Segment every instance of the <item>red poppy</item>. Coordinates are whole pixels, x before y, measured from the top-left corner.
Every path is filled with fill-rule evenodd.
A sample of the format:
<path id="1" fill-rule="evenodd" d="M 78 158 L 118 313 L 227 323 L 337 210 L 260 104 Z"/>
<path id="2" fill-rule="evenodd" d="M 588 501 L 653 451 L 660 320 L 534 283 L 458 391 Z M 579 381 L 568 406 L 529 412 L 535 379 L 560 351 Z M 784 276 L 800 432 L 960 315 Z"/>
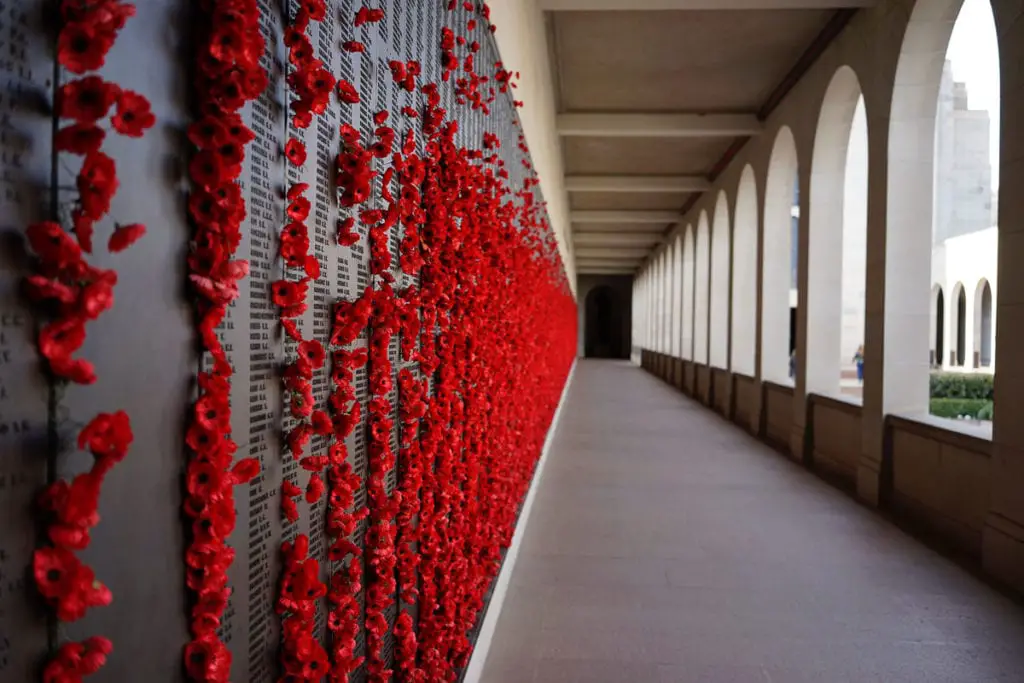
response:
<path id="1" fill-rule="evenodd" d="M 319 501 L 324 492 L 325 488 L 323 483 L 319 475 L 315 473 L 310 476 L 305 495 L 306 502 L 312 505 L 318 501 Z"/>
<path id="2" fill-rule="evenodd" d="M 119 88 L 116 84 L 105 81 L 98 76 L 93 75 L 77 79 L 64 84 L 60 89 L 57 96 L 57 106 L 59 118 L 74 119 L 82 123 L 92 123 L 106 116 L 110 108 L 118 98 Z"/>
<path id="3" fill-rule="evenodd" d="M 383 9 L 362 7 L 357 11 L 353 26 L 358 27 L 370 23 L 376 23 L 381 21 L 384 17 L 384 13 Z"/>
<path id="4" fill-rule="evenodd" d="M 146 229 L 144 225 L 136 223 L 134 224 L 116 227 L 109 240 L 108 245 L 108 250 L 115 253 L 123 251 L 133 244 L 146 233 Z"/>
<path id="5" fill-rule="evenodd" d="M 299 140 L 295 138 L 290 138 L 285 145 L 284 153 L 289 162 L 296 166 L 301 166 L 305 163 L 307 155 L 305 145 Z"/>
<path id="6" fill-rule="evenodd" d="M 123 410 L 111 414 L 101 413 L 94 417 L 78 435 L 78 448 L 85 450 L 89 450 L 98 460 L 107 459 L 117 462 L 123 460 L 134 438 L 131 427 L 129 416 Z"/>
<path id="7" fill-rule="evenodd" d="M 351 40 L 343 42 L 342 46 L 343 50 L 353 53 L 361 53 L 365 52 L 365 46 L 362 42 Z"/>
<path id="8" fill-rule="evenodd" d="M 131 137 L 142 137 L 145 131 L 154 125 L 156 119 L 150 108 L 150 102 L 144 96 L 129 90 L 122 90 L 117 99 L 117 112 L 111 120 L 111 124 L 114 129 L 123 135 Z"/>
<path id="9" fill-rule="evenodd" d="M 239 484 L 247 483 L 260 474 L 261 466 L 258 459 L 252 458 L 245 458 L 236 463 L 231 471 L 234 483 Z"/>
<path id="10" fill-rule="evenodd" d="M 81 248 L 59 224 L 52 222 L 41 222 L 30 225 L 25 232 L 31 248 L 50 270 L 58 271 L 63 270 L 81 259 Z"/>
<path id="11" fill-rule="evenodd" d="M 282 493 L 285 497 L 294 498 L 302 495 L 303 490 L 286 478 L 282 482 Z"/>
<path id="12" fill-rule="evenodd" d="M 114 161 L 104 153 L 98 151 L 87 154 L 77 179 L 77 186 L 79 193 L 79 199 L 84 216 L 93 220 L 97 220 L 105 215 L 109 211 L 111 199 L 119 186 Z"/>
<path id="13" fill-rule="evenodd" d="M 356 104 L 360 102 L 360 96 L 354 85 L 348 81 L 340 78 L 337 83 L 337 90 L 339 98 L 342 102 L 349 104 Z"/>
<path id="14" fill-rule="evenodd" d="M 325 359 L 325 352 L 321 343 L 316 340 L 309 340 L 301 343 L 298 350 L 301 357 L 308 361 L 314 368 L 319 368 L 323 366 Z"/>
<path id="15" fill-rule="evenodd" d="M 60 129 L 54 138 L 54 144 L 58 152 L 67 152 L 78 155 L 83 155 L 99 150 L 105 138 L 105 131 L 91 123 L 74 123 Z"/>
<path id="16" fill-rule="evenodd" d="M 226 646 L 220 641 L 215 633 L 209 633 L 193 640 L 186 646 L 184 654 L 186 671 L 195 681 L 227 681 L 230 675 L 231 655 Z"/>
<path id="17" fill-rule="evenodd" d="M 73 73 L 80 74 L 100 69 L 104 65 L 106 56 L 113 44 L 116 35 L 111 32 L 100 30 L 97 26 L 83 22 L 67 22 L 61 29 L 58 39 L 57 54 L 59 63 Z"/>
<path id="18" fill-rule="evenodd" d="M 281 504 L 282 512 L 289 523 L 293 523 L 299 520 L 299 512 L 296 504 L 292 498 L 282 497 Z"/>

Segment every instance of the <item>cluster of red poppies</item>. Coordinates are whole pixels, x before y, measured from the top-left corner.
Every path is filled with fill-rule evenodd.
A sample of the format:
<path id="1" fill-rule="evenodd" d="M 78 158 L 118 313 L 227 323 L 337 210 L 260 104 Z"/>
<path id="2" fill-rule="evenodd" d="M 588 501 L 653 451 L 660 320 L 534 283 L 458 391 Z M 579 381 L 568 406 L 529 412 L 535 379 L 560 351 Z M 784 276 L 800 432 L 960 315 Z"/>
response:
<path id="1" fill-rule="evenodd" d="M 329 517 L 339 521 L 331 531 L 333 560 L 349 559 L 348 569 L 333 576 L 330 594 L 332 633 L 345 637 L 331 674 L 346 677 L 361 661 L 353 656 L 358 624 L 358 606 L 363 553 L 367 557 L 366 654 L 370 681 L 387 681 L 393 676 L 383 656 L 388 633 L 395 635 L 395 665 L 403 681 L 453 681 L 471 653 L 469 635 L 514 529 L 514 524 L 575 349 L 575 311 L 541 207 L 534 204 L 530 181 L 514 197 L 507 188 L 508 171 L 497 153 L 501 140 L 489 132 L 481 142 L 488 153 L 455 145 L 458 123 L 447 120 L 436 83 L 418 88 L 426 100 L 423 121 L 426 155 L 417 154 L 414 133 L 408 131 L 399 150 L 386 111 L 375 114 L 372 144 L 364 145 L 357 129 L 343 125 L 338 178 L 342 207 L 351 208 L 380 200 L 382 208 L 361 208 L 358 221 L 368 229 L 373 288 L 356 300 L 336 303 L 331 345 L 347 347 L 369 326 L 368 495 L 369 524 L 363 550 L 346 541 L 367 510 L 350 510 L 359 481 L 345 466 L 346 480 L 332 487 Z M 456 81 L 471 109 L 487 112 L 496 95 L 479 91 L 489 78 L 475 76 L 472 56 L 480 47 L 446 28 L 441 37 L 442 62 L 457 69 L 459 48 L 469 51 L 461 63 L 467 77 Z M 334 352 L 332 407 L 354 425 L 360 416 L 351 383 L 353 371 L 365 363 L 366 356 L 344 349 Z M 396 427 L 391 396 L 396 380 L 389 349 L 397 334 L 403 359 L 417 361 L 419 374 L 405 368 L 397 374 L 400 440 L 397 457 L 390 444 Z M 395 288 L 390 245 L 399 223 L 403 227 L 399 264 L 406 275 L 420 275 L 419 287 Z M 409 93 L 409 61 L 389 61 L 394 86 Z M 393 627 L 386 617 L 397 600 L 420 607 L 418 623 L 402 608 Z M 351 244 L 359 239 L 353 218 L 339 224 L 339 243 Z M 344 80 L 337 87 L 342 102 L 359 102 L 359 92 Z M 389 494 L 386 481 L 397 470 L 398 488 Z M 380 197 L 371 196 L 372 181 L 381 174 Z M 415 108 L 404 105 L 401 112 L 411 119 L 419 115 Z M 362 51 L 361 42 L 349 41 L 347 50 Z M 506 90 L 513 75 L 506 74 L 499 87 Z M 374 164 L 390 161 L 380 173 Z"/>
<path id="2" fill-rule="evenodd" d="M 189 277 L 195 299 L 200 342 L 213 361 L 198 377 L 198 397 L 192 408 L 185 441 L 191 453 L 186 469 L 185 515 L 191 522 L 191 539 L 185 555 L 188 588 L 195 593 L 190 624 L 192 638 L 184 652 L 187 675 L 194 681 L 206 683 L 225 682 L 230 678 L 231 653 L 217 634 L 230 593 L 226 574 L 235 556 L 226 541 L 236 524 L 234 487 L 257 477 L 261 468 L 257 458 L 245 458 L 232 465 L 238 447 L 231 435 L 231 380 L 234 372 L 216 331 L 239 294 L 237 282 L 248 275 L 248 262 L 233 258 L 241 240 L 241 226 L 247 211 L 239 182 L 247 144 L 256 137 L 238 114 L 246 103 L 259 97 L 269 81 L 260 61 L 266 45 L 260 32 L 258 0 L 222 0 L 198 4 L 204 19 L 197 22 L 197 56 L 192 79 L 199 118 L 189 127 L 188 137 L 194 148 L 189 170 L 192 187 L 187 207 L 194 227 L 188 258 Z"/>
<path id="3" fill-rule="evenodd" d="M 282 646 L 280 658 L 284 676 L 281 680 L 296 683 L 303 682 L 320 683 L 329 670 L 327 654 L 314 633 L 314 620 L 317 602 L 326 595 L 326 587 L 320 579 L 320 568 L 318 560 L 308 557 L 309 541 L 306 535 L 298 535 L 294 542 L 282 543 L 283 564 L 280 589 L 276 607 L 277 613 L 282 616 Z"/>
<path id="4" fill-rule="evenodd" d="M 83 255 L 92 252 L 94 226 L 107 215 L 119 185 L 114 161 L 101 150 L 107 131 L 100 127 L 105 121 L 118 134 L 139 138 L 156 122 L 147 99 L 89 72 L 102 67 L 121 30 L 135 13 L 135 6 L 113 0 L 64 0 L 60 7 L 61 26 L 58 41 L 58 64 L 79 77 L 64 84 L 57 93 L 56 114 L 64 123 L 53 138 L 55 151 L 84 157 L 75 182 L 79 194 L 71 215 L 74 238 L 57 222 L 42 222 L 29 226 L 25 234 L 37 260 L 36 272 L 25 281 L 29 297 L 46 305 L 55 318 L 39 330 L 38 349 L 52 375 L 59 380 L 88 385 L 97 381 L 94 366 L 88 360 L 71 357 L 85 342 L 87 324 L 113 307 L 117 271 L 93 267 Z M 91 529 L 99 522 L 98 505 L 104 478 L 126 455 L 133 439 L 129 417 L 124 411 L 97 414 L 78 434 L 78 448 L 90 451 L 94 459 L 92 467 L 69 481 L 59 480 L 45 488 L 38 501 L 46 517 L 46 537 L 51 545 L 35 550 L 32 569 L 38 591 L 55 612 L 60 622 L 80 620 L 90 608 L 109 605 L 113 594 L 75 554 L 91 544 Z M 101 669 L 113 647 L 108 638 L 94 637 L 82 642 L 64 643 L 43 670 L 47 683 L 75 683 Z M 142 224 L 116 225 L 107 242 L 108 252 L 124 251 L 146 232 Z"/>

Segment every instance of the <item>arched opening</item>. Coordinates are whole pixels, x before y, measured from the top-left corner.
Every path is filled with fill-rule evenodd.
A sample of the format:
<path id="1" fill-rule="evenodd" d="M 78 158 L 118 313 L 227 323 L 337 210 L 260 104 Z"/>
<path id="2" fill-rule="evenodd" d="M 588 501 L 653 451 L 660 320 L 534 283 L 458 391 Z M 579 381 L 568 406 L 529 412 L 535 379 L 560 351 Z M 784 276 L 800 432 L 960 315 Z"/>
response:
<path id="1" fill-rule="evenodd" d="M 995 195 L 998 187 L 1000 68 L 995 22 L 989 0 L 916 0 L 905 34 L 898 62 L 889 121 L 888 180 L 886 222 L 886 250 L 884 408 L 885 412 L 926 412 L 930 397 L 928 390 L 930 368 L 982 367 L 984 330 L 982 310 L 984 287 L 967 293 L 961 283 L 995 278 L 998 243 Z M 990 365 L 995 363 L 991 334 L 987 354 Z M 925 365 L 924 349 L 930 347 L 932 363 Z M 929 306 L 934 315 L 924 317 Z"/>
<path id="2" fill-rule="evenodd" d="M 966 327 L 967 317 L 967 301 L 965 289 L 962 283 L 957 283 L 954 289 L 954 342 L 954 347 L 951 353 L 951 365 L 958 367 L 964 367 L 966 359 L 966 351 L 967 331 Z"/>
<path id="3" fill-rule="evenodd" d="M 585 358 L 614 358 L 623 359 L 628 358 L 628 351 L 623 333 L 624 317 L 624 307 L 615 289 L 607 285 L 599 285 L 587 293 L 585 305 Z"/>
<path id="4" fill-rule="evenodd" d="M 993 358 L 993 301 L 991 287 L 987 279 L 982 279 L 978 285 L 975 296 L 975 311 L 974 334 L 975 363 L 974 368 L 992 368 Z"/>
<path id="5" fill-rule="evenodd" d="M 858 78 L 853 70 L 845 66 L 837 70 L 825 93 L 816 131 L 811 170 L 810 233 L 808 264 L 806 383 L 808 392 L 828 394 L 844 393 L 859 397 L 865 359 L 863 350 L 865 295 L 867 170 L 867 119 Z"/>
<path id="6" fill-rule="evenodd" d="M 933 289 L 931 318 L 933 333 L 930 358 L 932 367 L 940 368 L 945 361 L 945 298 L 942 286 L 936 285 Z"/>
<path id="7" fill-rule="evenodd" d="M 672 356 L 682 358 L 683 351 L 682 330 L 684 312 L 682 303 L 683 291 L 683 253 L 682 238 L 677 234 L 672 246 L 674 279 L 673 283 L 673 289 L 674 295 L 673 306 Z"/>
<path id="8" fill-rule="evenodd" d="M 730 238 L 729 209 L 727 196 L 724 191 L 719 193 L 715 208 L 712 226 L 711 255 L 710 330 L 709 365 L 720 368 L 727 368 L 729 359 L 729 291 L 731 258 L 730 257 Z"/>
<path id="9" fill-rule="evenodd" d="M 702 364 L 708 364 L 709 322 L 710 250 L 710 228 L 706 212 L 702 211 L 699 218 L 695 244 L 695 279 L 694 288 L 695 292 L 694 313 L 694 362 Z"/>
<path id="10" fill-rule="evenodd" d="M 789 128 L 784 126 L 777 133 L 771 155 L 765 187 L 764 230 L 761 285 L 761 378 L 783 384 L 790 381 L 790 359 L 795 339 L 796 283 L 796 251 L 799 226 L 798 165 L 795 141 Z"/>
<path id="11" fill-rule="evenodd" d="M 683 252 L 682 289 L 683 293 L 682 306 L 683 317 L 682 322 L 682 358 L 686 360 L 693 360 L 694 322 L 694 310 L 695 294 L 694 290 L 695 258 L 694 233 L 692 225 L 686 225 L 683 237 Z"/>
<path id="12" fill-rule="evenodd" d="M 737 192 L 733 234 L 732 283 L 731 368 L 735 372 L 750 376 L 755 372 L 757 269 L 757 250 L 758 222 L 756 181 L 752 167 L 747 165 L 742 172 Z"/>

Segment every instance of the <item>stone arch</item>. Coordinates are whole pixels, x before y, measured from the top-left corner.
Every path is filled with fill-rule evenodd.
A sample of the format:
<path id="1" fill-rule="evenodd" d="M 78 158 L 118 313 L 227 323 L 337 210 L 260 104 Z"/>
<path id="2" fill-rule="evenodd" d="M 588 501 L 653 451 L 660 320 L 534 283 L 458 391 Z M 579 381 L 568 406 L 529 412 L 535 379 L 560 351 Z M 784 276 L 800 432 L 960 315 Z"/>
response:
<path id="1" fill-rule="evenodd" d="M 846 201 L 851 170 L 848 165 L 851 134 L 863 98 L 859 80 L 852 68 L 843 65 L 835 73 L 824 95 L 817 124 L 811 162 L 809 252 L 807 256 L 808 269 L 807 314 L 806 388 L 809 393 L 835 394 L 839 389 L 844 355 L 842 348 L 844 318 L 843 309 L 844 223 L 847 219 Z"/>
<path id="2" fill-rule="evenodd" d="M 973 326 L 974 346 L 974 368 L 991 368 L 994 361 L 993 353 L 994 339 L 994 313 L 992 288 L 987 278 L 982 278 L 976 287 L 974 303 L 974 322 Z"/>
<path id="3" fill-rule="evenodd" d="M 946 52 L 964 0 L 916 0 L 901 43 L 894 82 L 889 119 L 886 207 L 886 280 L 884 307 L 885 330 L 884 359 L 884 410 L 889 411 L 928 412 L 928 367 L 924 362 L 922 350 L 931 342 L 936 347 L 934 326 L 929 328 L 925 314 L 936 302 L 923 298 L 932 275 L 930 259 L 920 257 L 932 246 L 936 189 L 935 153 L 936 115 Z M 938 358 L 938 365 L 961 366 L 973 361 L 962 357 L 967 353 L 968 337 L 963 336 L 966 320 L 960 314 L 964 307 L 966 294 L 962 284 L 957 282 L 943 302 L 948 308 L 948 334 L 940 352 L 949 358 Z"/>
<path id="4" fill-rule="evenodd" d="M 953 295 L 951 299 L 951 308 L 952 320 L 950 346 L 950 365 L 956 367 L 964 367 L 966 362 L 967 330 L 967 301 L 965 288 L 962 282 L 957 282 L 953 288 Z"/>
<path id="5" fill-rule="evenodd" d="M 945 363 L 945 323 L 946 319 L 945 304 L 945 294 L 941 285 L 937 283 L 932 287 L 931 304 L 931 327 L 932 333 L 930 355 L 932 367 L 939 368 Z"/>
<path id="6" fill-rule="evenodd" d="M 797 192 L 798 156 L 794 136 L 788 127 L 782 126 L 776 134 L 769 162 L 765 189 L 764 212 L 764 230 L 761 285 L 761 378 L 782 383 L 789 381 L 790 331 L 790 293 L 792 282 L 793 226 L 793 209 Z"/>
<path id="7" fill-rule="evenodd" d="M 758 231 L 757 186 L 753 168 L 748 164 L 742 171 L 737 191 L 732 246 L 732 284 L 731 367 L 734 372 L 752 376 L 755 371 Z"/>
<path id="8" fill-rule="evenodd" d="M 673 284 L 674 298 L 674 323 L 672 333 L 672 356 L 682 358 L 683 348 L 682 338 L 683 308 L 682 302 L 683 292 L 683 248 L 681 236 L 677 234 L 673 240 L 672 247 L 674 280 Z"/>

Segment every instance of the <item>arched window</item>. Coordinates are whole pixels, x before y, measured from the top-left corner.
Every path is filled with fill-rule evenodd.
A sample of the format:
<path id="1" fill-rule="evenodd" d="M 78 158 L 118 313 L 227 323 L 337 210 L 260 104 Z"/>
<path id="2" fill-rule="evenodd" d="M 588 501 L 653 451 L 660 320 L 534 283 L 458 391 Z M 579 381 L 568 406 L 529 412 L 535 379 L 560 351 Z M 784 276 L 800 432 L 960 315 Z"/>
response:
<path id="1" fill-rule="evenodd" d="M 756 321 L 758 224 L 756 181 L 752 167 L 747 165 L 742 172 L 737 192 L 733 236 L 732 283 L 731 367 L 734 372 L 752 376 L 755 370 Z"/>
<path id="2" fill-rule="evenodd" d="M 867 169 L 867 120 L 859 81 L 854 71 L 845 66 L 837 70 L 825 93 L 819 117 L 811 167 L 810 230 L 808 265 L 806 384 L 808 392 L 831 394 L 841 392 L 860 396 L 860 370 L 863 365 L 863 349 L 865 298 Z"/>
<path id="3" fill-rule="evenodd" d="M 990 368 L 993 362 L 993 300 L 991 287 L 987 279 L 982 279 L 978 285 L 975 297 L 974 322 L 974 345 L 976 360 L 975 367 Z"/>
<path id="4" fill-rule="evenodd" d="M 923 364 L 924 351 L 931 346 L 938 368 L 993 367 L 995 351 L 992 334 L 986 334 L 984 308 L 986 297 L 984 284 L 966 291 L 963 284 L 995 277 L 998 244 L 995 198 L 998 182 L 1000 63 L 994 19 L 990 0 L 916 0 L 901 46 L 889 116 L 886 231 L 884 410 L 926 412 L 929 399 L 928 368 Z M 987 317 L 989 333 L 996 324 L 994 314 Z M 925 314 L 931 307 L 930 330 Z M 988 301 L 996 294 L 989 284 Z"/>
<path id="5" fill-rule="evenodd" d="M 951 364 L 962 368 L 966 363 L 967 319 L 967 300 L 964 285 L 958 282 L 953 291 L 953 304 L 954 308 L 953 315 L 954 346 Z"/>
<path id="6" fill-rule="evenodd" d="M 771 155 L 766 182 L 765 193 L 761 302 L 761 377 L 779 383 L 789 382 L 789 362 L 791 346 L 791 302 L 791 291 L 795 289 L 793 274 L 796 268 L 796 232 L 792 229 L 799 219 L 793 210 L 798 192 L 798 166 L 796 146 L 791 130 L 784 126 L 777 133 Z"/>
<path id="7" fill-rule="evenodd" d="M 932 296 L 932 309 L 931 313 L 932 323 L 931 365 L 935 368 L 940 368 L 945 362 L 945 301 L 943 289 L 940 285 L 934 285 Z"/>

